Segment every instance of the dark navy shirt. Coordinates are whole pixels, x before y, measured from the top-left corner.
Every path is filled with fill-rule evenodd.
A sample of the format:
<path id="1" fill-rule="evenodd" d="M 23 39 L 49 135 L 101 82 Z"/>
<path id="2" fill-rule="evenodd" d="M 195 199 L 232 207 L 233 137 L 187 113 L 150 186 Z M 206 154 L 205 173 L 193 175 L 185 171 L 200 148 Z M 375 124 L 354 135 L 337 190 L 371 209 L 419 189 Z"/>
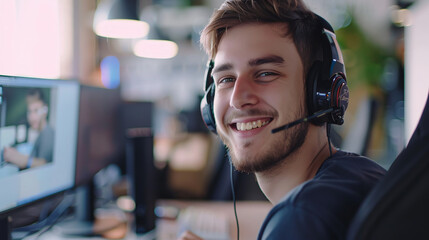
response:
<path id="1" fill-rule="evenodd" d="M 324 162 L 313 179 L 306 181 L 295 188 L 289 193 L 276 205 L 271 210 L 264 221 L 259 233 L 258 239 L 312 240 L 310 239 L 324 240 L 345 239 L 348 226 L 359 206 L 365 197 L 372 188 L 387 171 L 370 159 L 355 154 L 338 151 Z"/>

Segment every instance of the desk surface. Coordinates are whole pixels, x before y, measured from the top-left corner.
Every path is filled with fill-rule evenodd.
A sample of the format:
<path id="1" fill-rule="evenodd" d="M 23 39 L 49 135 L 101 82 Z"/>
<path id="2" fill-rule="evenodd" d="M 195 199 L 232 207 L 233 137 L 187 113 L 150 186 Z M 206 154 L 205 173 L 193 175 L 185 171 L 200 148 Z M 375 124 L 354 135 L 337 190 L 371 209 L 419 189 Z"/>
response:
<path id="1" fill-rule="evenodd" d="M 240 239 L 256 239 L 262 222 L 272 206 L 268 201 L 239 201 L 237 204 L 237 212 L 239 221 L 240 233 Z M 157 206 L 164 206 L 173 207 L 178 209 L 182 209 L 190 206 L 195 207 L 201 207 L 205 209 L 223 213 L 227 216 L 230 224 L 231 236 L 231 240 L 236 240 L 236 227 L 234 211 L 232 202 L 215 202 L 193 201 L 163 200 L 158 202 Z M 177 222 L 174 220 L 162 219 L 158 219 L 156 227 L 156 240 L 170 240 L 177 239 Z M 153 239 L 152 237 L 146 236 L 137 236 L 134 234 L 129 232 L 129 226 L 126 224 L 122 224 L 117 226 L 119 227 L 112 230 L 113 238 L 128 240 L 140 240 Z M 98 237 L 66 237 L 55 231 L 55 227 L 49 231 L 40 236 L 40 240 L 56 240 L 60 239 L 75 240 L 91 239 L 92 240 L 101 240 L 106 238 Z M 100 225 L 106 226 L 109 222 L 104 222 Z M 35 236 L 31 236 L 24 239 L 31 239 Z M 118 237 L 125 235 L 125 237 Z"/>
<path id="2" fill-rule="evenodd" d="M 261 225 L 272 206 L 268 201 L 239 201 L 237 204 L 237 212 L 240 230 L 240 239 L 256 239 Z M 195 201 L 197 202 L 189 201 L 169 201 L 160 201 L 158 206 L 172 206 L 181 209 L 190 206 L 197 207 L 201 207 L 205 209 L 223 213 L 227 215 L 230 223 L 231 235 L 231 240 L 236 239 L 236 227 L 234 211 L 232 202 L 205 202 Z M 162 219 L 157 221 L 157 239 L 164 240 L 169 240 L 176 239 L 177 229 L 177 223 L 173 220 L 166 220 Z"/>

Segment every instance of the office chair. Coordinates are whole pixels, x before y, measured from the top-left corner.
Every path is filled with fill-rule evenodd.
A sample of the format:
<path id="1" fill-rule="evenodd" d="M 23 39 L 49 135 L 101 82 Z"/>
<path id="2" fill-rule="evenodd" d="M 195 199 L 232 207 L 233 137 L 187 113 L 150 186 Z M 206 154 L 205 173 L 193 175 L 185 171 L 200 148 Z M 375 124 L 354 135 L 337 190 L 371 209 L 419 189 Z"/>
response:
<path id="1" fill-rule="evenodd" d="M 393 163 L 385 176 L 374 188 L 369 194 L 361 205 L 349 227 L 347 239 L 350 240 L 390 239 L 388 240 L 405 239 L 429 239 L 429 95 L 421 117 L 421 118 L 407 146 L 398 156 Z"/>

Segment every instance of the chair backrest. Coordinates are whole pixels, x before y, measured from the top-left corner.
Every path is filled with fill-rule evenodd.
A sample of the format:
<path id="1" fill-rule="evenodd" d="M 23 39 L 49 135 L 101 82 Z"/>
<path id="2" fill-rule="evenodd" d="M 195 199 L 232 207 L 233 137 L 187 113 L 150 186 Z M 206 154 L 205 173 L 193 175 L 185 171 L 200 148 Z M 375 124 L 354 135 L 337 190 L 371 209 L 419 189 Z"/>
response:
<path id="1" fill-rule="evenodd" d="M 397 157 L 389 169 L 386 175 L 374 188 L 366 198 L 362 204 L 350 225 L 347 238 L 349 240 L 390 239 L 429 239 L 429 95 L 419 122 L 407 146 Z"/>

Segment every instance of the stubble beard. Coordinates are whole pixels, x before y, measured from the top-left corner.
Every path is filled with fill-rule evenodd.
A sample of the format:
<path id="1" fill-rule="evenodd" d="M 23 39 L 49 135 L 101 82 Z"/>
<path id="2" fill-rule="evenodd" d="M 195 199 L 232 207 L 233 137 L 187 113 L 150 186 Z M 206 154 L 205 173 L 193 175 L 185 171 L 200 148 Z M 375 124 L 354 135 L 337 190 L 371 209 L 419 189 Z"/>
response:
<path id="1" fill-rule="evenodd" d="M 309 122 L 304 122 L 294 127 L 272 135 L 275 139 L 269 148 L 265 148 L 255 154 L 249 154 L 245 156 L 238 156 L 233 147 L 226 137 L 219 133 L 221 139 L 227 147 L 231 162 L 237 171 L 248 173 L 254 173 L 268 171 L 284 163 L 289 156 L 301 147 L 305 140 L 308 130 Z M 258 148 L 258 146 L 252 146 L 250 142 L 246 147 Z"/>

